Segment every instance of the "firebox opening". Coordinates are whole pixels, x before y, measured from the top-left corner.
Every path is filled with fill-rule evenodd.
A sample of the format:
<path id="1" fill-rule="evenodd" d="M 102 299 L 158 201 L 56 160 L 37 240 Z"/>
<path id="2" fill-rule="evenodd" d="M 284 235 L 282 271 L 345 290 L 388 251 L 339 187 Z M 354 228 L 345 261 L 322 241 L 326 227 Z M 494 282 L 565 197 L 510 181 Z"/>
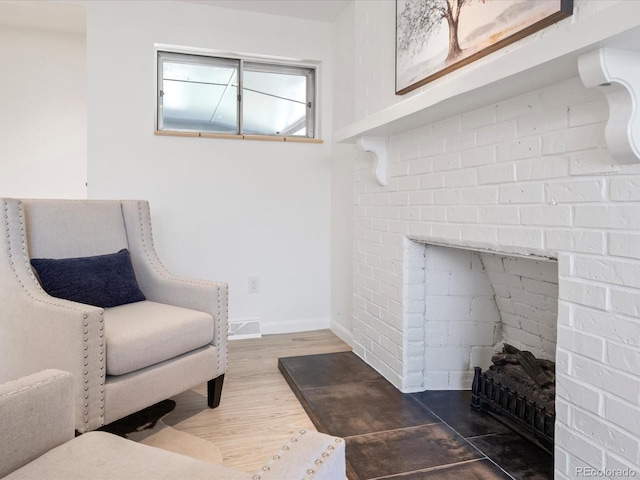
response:
<path id="1" fill-rule="evenodd" d="M 558 307 L 558 270 L 557 261 L 535 257 L 527 257 L 429 244 L 419 245 L 422 254 L 417 256 L 422 272 L 414 272 L 413 277 L 419 285 L 414 285 L 411 291 L 415 294 L 422 290 L 422 302 L 414 301 L 412 308 L 421 307 L 424 313 L 424 388 L 432 390 L 453 389 L 470 390 L 474 374 L 473 367 L 490 368 L 492 355 L 503 350 L 504 343 L 521 350 L 531 352 L 537 359 L 555 361 Z"/>
<path id="2" fill-rule="evenodd" d="M 443 390 L 447 389 L 472 390 L 473 406 L 501 416 L 514 427 L 550 451 L 553 447 L 553 426 L 555 419 L 555 357 L 557 337 L 558 297 L 558 264 L 554 259 L 534 258 L 430 244 L 414 244 L 411 248 L 412 265 L 409 272 L 409 305 L 414 311 L 424 309 L 424 386 L 426 390 Z"/>

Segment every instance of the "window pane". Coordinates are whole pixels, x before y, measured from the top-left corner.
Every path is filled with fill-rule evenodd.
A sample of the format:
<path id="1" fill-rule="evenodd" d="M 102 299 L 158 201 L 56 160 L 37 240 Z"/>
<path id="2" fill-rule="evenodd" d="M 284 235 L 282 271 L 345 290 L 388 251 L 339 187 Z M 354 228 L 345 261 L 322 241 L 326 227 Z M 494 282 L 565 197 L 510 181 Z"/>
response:
<path id="1" fill-rule="evenodd" d="M 307 73 L 296 74 L 255 71 L 245 67 L 243 81 L 243 133 L 274 135 L 300 135 L 302 130 L 306 133 L 307 99 Z"/>
<path id="2" fill-rule="evenodd" d="M 177 130 L 193 132 L 210 132 L 234 134 L 242 133 L 264 135 L 315 137 L 315 104 L 315 69 L 310 67 L 247 61 L 240 59 L 174 52 L 158 51 L 158 80 L 157 129 L 162 130 Z M 238 100 L 242 85 L 242 103 Z"/>
<path id="3" fill-rule="evenodd" d="M 237 68 L 225 65 L 188 64 L 164 60 L 163 64 L 162 77 L 162 128 L 169 129 L 232 133 L 237 133 L 237 96 L 238 72 Z"/>

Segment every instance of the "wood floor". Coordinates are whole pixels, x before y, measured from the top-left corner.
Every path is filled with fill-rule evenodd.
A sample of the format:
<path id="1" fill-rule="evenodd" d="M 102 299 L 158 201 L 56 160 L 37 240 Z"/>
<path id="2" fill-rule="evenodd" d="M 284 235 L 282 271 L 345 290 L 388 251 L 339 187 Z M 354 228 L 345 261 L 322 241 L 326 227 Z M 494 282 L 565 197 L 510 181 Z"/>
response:
<path id="1" fill-rule="evenodd" d="M 287 442 L 291 435 L 301 429 L 316 430 L 309 418 L 279 371 L 277 365 L 278 357 L 285 357 L 347 351 L 351 350 L 349 346 L 328 330 L 293 334 L 269 335 L 258 339 L 236 340 L 229 342 L 229 368 L 225 377 L 221 405 L 214 410 L 206 408 L 206 384 L 173 398 L 177 403 L 176 409 L 163 421 L 179 430 L 198 436 L 214 443 L 220 448 L 225 466 L 252 473 L 260 468 L 265 460 Z"/>

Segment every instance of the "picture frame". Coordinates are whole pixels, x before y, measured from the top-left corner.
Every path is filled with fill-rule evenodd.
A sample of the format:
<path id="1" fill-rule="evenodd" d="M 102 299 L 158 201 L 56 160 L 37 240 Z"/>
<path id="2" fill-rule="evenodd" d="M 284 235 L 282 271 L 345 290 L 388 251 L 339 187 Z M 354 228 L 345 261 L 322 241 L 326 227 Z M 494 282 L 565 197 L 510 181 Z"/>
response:
<path id="1" fill-rule="evenodd" d="M 403 95 L 468 64 L 571 15 L 573 11 L 573 0 L 396 0 L 396 94 Z"/>

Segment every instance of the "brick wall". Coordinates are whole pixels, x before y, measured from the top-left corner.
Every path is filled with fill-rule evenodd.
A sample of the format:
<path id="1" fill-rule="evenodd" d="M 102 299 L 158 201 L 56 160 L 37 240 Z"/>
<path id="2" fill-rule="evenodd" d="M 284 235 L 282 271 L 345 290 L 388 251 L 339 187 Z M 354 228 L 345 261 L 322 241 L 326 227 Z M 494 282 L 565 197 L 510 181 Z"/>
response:
<path id="1" fill-rule="evenodd" d="M 411 278 L 424 274 L 424 263 L 410 261 L 425 254 L 422 243 L 433 243 L 527 255 L 551 256 L 558 259 L 559 294 L 557 336 L 557 385 L 556 478 L 575 478 L 576 467 L 589 466 L 597 469 L 630 467 L 640 474 L 639 440 L 640 420 L 640 165 L 619 165 L 609 157 L 604 140 L 604 124 L 609 111 L 601 94 L 585 89 L 577 78 L 390 137 L 389 184 L 382 188 L 372 176 L 370 158 L 363 153 L 354 170 L 354 308 L 353 330 L 354 350 L 404 392 L 424 389 L 423 366 L 412 360 L 425 337 L 424 316 L 426 304 L 420 302 Z M 528 284 L 522 291 L 533 292 L 539 285 Z"/>
<path id="2" fill-rule="evenodd" d="M 494 298 L 494 291 L 483 265 L 480 254 L 467 250 L 430 245 L 425 245 L 425 333 L 422 350 L 424 358 L 424 388 L 429 389 L 469 389 L 473 376 L 473 366 L 480 366 L 487 369 L 490 364 L 490 358 L 501 338 L 501 317 Z M 414 355 L 419 355 L 420 350 L 416 344 Z"/>
<path id="3" fill-rule="evenodd" d="M 496 255 L 483 253 L 480 257 L 484 268 L 495 293 L 495 299 L 501 318 L 501 340 L 523 350 L 531 351 L 538 358 L 555 360 L 557 336 L 558 294 L 558 267 L 556 262 L 517 257 Z"/>

